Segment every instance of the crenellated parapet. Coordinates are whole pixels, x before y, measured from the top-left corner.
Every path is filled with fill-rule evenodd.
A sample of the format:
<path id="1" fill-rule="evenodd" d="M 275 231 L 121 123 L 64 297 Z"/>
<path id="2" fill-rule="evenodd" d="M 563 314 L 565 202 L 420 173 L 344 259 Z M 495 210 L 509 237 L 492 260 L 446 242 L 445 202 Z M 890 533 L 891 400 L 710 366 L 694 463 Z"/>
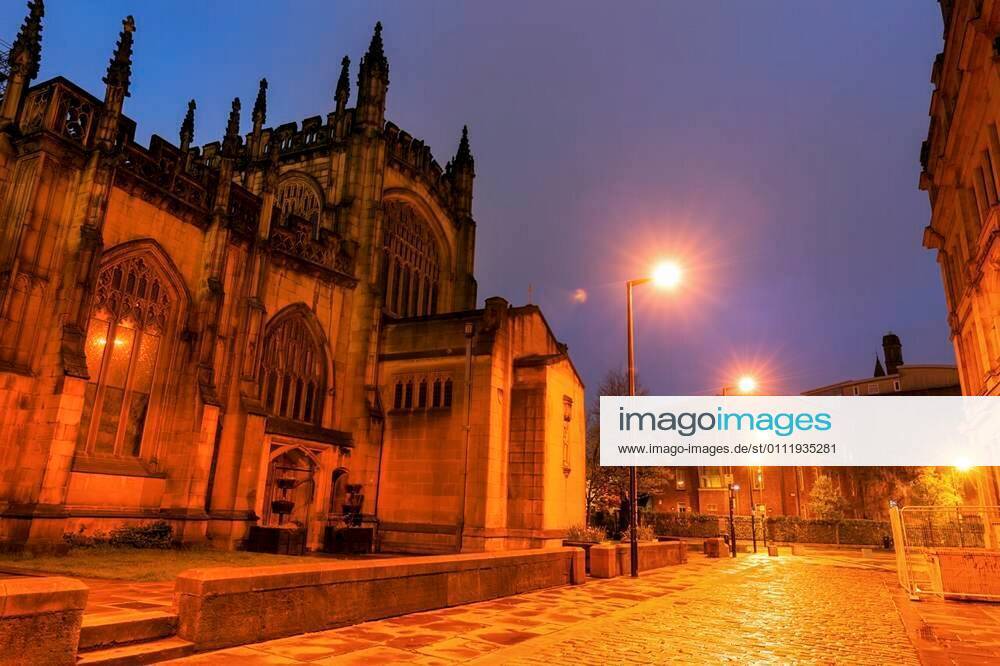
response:
<path id="1" fill-rule="evenodd" d="M 388 160 L 392 166 L 402 171 L 415 181 L 422 183 L 444 209 L 453 210 L 457 202 L 452 182 L 440 165 L 433 157 L 430 147 L 423 141 L 414 137 L 391 122 L 386 122 L 383 134 L 387 148 Z"/>

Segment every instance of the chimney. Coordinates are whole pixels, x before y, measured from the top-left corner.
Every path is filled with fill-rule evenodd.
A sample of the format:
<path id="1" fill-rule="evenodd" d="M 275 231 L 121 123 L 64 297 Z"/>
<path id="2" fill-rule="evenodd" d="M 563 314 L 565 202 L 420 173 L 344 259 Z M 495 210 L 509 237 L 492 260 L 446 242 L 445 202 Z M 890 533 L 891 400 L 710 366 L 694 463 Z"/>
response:
<path id="1" fill-rule="evenodd" d="M 902 345 L 899 337 L 890 331 L 882 337 L 882 341 L 885 363 L 885 368 L 888 375 L 898 374 L 898 367 L 904 364 L 902 353 Z"/>

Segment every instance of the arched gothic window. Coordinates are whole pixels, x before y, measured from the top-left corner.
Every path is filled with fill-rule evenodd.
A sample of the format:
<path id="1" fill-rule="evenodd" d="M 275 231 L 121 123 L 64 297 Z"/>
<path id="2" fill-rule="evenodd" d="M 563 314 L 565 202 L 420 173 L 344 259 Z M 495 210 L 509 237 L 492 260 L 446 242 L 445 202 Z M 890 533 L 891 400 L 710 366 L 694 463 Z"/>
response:
<path id="1" fill-rule="evenodd" d="M 322 412 L 326 379 L 325 356 L 320 342 L 309 328 L 303 315 L 293 314 L 280 320 L 265 335 L 259 380 L 261 387 L 261 396 L 265 407 L 272 415 L 308 423 L 319 423 Z"/>
<path id="2" fill-rule="evenodd" d="M 385 204 L 385 218 L 383 283 L 385 287 L 385 307 L 389 312 L 403 317 L 433 314 L 437 312 L 437 302 L 440 286 L 440 269 L 436 242 L 427 224 L 411 206 L 401 201 L 390 201 Z"/>
<path id="3" fill-rule="evenodd" d="M 84 407 L 78 432 L 77 449 L 87 454 L 103 456 L 139 456 L 149 408 L 158 378 L 162 376 L 168 354 L 166 349 L 169 331 L 176 314 L 174 292 L 148 255 L 138 254 L 128 256 L 103 268 L 98 276 L 92 313 L 89 322 L 85 348 L 89 377 L 84 396 Z"/>
<path id="4" fill-rule="evenodd" d="M 293 176 L 281 182 L 278 187 L 277 200 L 283 219 L 290 215 L 296 215 L 314 224 L 318 222 L 321 206 L 321 199 L 315 188 L 306 178 Z"/>

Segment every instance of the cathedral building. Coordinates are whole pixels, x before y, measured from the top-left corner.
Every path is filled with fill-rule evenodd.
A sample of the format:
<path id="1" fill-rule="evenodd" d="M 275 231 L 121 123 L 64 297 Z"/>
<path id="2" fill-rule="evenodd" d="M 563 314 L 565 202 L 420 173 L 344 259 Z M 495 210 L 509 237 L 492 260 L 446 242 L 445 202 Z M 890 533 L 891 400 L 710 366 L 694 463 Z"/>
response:
<path id="1" fill-rule="evenodd" d="M 935 253 L 940 267 L 948 311 L 947 317 L 964 395 L 1000 395 L 1000 195 L 1000 32 L 1000 5 L 985 0 L 940 0 L 943 23 L 944 49 L 935 57 L 931 70 L 932 91 L 929 108 L 929 130 L 920 152 L 921 171 L 919 185 L 928 194 L 931 211 L 930 222 L 923 231 L 923 245 Z M 982 503 L 1000 505 L 1000 470 L 994 467 L 979 470 Z"/>
<path id="2" fill-rule="evenodd" d="M 195 101 L 190 102 L 176 143 L 154 135 L 146 148 L 134 142 L 136 123 L 122 112 L 129 90 L 135 23 L 128 16 L 112 53 L 102 98 L 59 76 L 36 84 L 41 52 L 43 1 L 34 0 L 9 53 L 10 73 L 0 109 L 0 547 L 57 547 L 65 536 L 166 519 L 177 542 L 242 548 L 253 526 L 295 524 L 312 550 L 323 547 L 324 530 L 350 515 L 375 528 L 377 548 L 399 552 L 479 551 L 559 544 L 567 526 L 584 522 L 584 388 L 566 352 L 536 306 L 513 307 L 501 298 L 488 298 L 479 310 L 473 267 L 476 226 L 472 212 L 475 166 L 466 129 L 454 156 L 442 170 L 428 146 L 384 118 L 390 71 L 379 24 L 359 65 L 355 104 L 351 106 L 350 60 L 345 56 L 328 113 L 295 123 L 267 125 L 267 82 L 262 79 L 250 115 L 252 130 L 241 133 L 241 101 L 235 99 L 222 142 L 195 145 Z"/>

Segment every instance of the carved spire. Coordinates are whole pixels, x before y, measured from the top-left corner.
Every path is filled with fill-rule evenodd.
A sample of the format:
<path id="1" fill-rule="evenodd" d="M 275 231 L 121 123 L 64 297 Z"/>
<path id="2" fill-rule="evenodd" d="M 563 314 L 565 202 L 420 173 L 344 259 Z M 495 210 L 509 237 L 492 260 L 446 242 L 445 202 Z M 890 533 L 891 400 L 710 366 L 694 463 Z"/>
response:
<path id="1" fill-rule="evenodd" d="M 44 14 L 43 0 L 32 0 L 27 3 L 29 11 L 8 54 L 8 60 L 10 68 L 6 89 L 0 111 L 0 129 L 15 124 L 19 114 L 24 94 L 30 81 L 37 76 L 40 62 L 42 21 Z"/>
<path id="2" fill-rule="evenodd" d="M 29 11 L 9 52 L 10 65 L 26 77 L 27 82 L 37 77 L 40 62 L 42 25 L 41 20 L 44 15 L 44 5 L 43 0 L 30 0 L 27 4 Z"/>
<path id="3" fill-rule="evenodd" d="M 873 375 L 873 377 L 882 377 L 886 375 L 886 372 L 877 353 L 875 355 L 875 365 Z"/>
<path id="4" fill-rule="evenodd" d="M 103 80 L 108 88 L 120 88 L 124 97 L 130 96 L 129 90 L 131 71 L 133 47 L 133 34 L 136 29 L 133 17 L 129 15 L 122 22 L 123 27 L 118 40 L 115 51 L 109 63 L 107 73 Z"/>
<path id="5" fill-rule="evenodd" d="M 235 155 L 241 145 L 240 128 L 240 117 L 241 103 L 239 97 L 233 99 L 223 143 L 222 150 L 223 154 L 231 157 Z"/>
<path id="6" fill-rule="evenodd" d="M 473 188 L 475 175 L 474 160 L 471 150 L 468 135 L 468 127 L 464 125 L 458 149 L 455 156 L 446 166 L 445 170 L 447 177 L 451 179 L 456 197 L 456 204 L 459 211 L 466 215 L 471 215 Z"/>
<path id="7" fill-rule="evenodd" d="M 362 65 L 367 65 L 370 67 L 379 67 L 386 73 L 388 73 L 388 62 L 385 56 L 384 51 L 383 42 L 381 34 L 382 30 L 382 25 L 380 21 L 375 24 L 373 35 L 367 52 L 362 61 Z"/>
<path id="8" fill-rule="evenodd" d="M 470 167 L 474 167 L 474 159 L 471 150 L 468 137 L 468 127 L 464 124 L 459 146 L 456 154 L 453 163 L 456 168 L 462 166 L 468 165 Z"/>
<path id="9" fill-rule="evenodd" d="M 341 61 L 341 72 L 337 84 L 335 93 L 336 109 L 338 113 L 343 111 L 346 107 L 350 93 L 350 82 L 349 75 L 350 59 L 346 54 Z"/>
<path id="10" fill-rule="evenodd" d="M 194 139 L 194 115 L 196 107 L 195 99 L 191 99 L 188 103 L 187 110 L 180 129 L 180 146 L 181 150 L 186 152 L 189 148 Z"/>
<path id="11" fill-rule="evenodd" d="M 254 131 L 257 132 L 263 125 L 266 121 L 266 100 L 268 85 L 267 78 L 262 78 L 259 83 L 259 87 L 252 114 L 252 118 L 254 126 Z"/>
<path id="12" fill-rule="evenodd" d="M 374 33 L 368 50 L 361 60 L 358 78 L 358 98 L 355 118 L 358 127 L 363 128 L 381 130 L 384 120 L 385 105 L 389 82 L 388 77 L 389 69 L 388 62 L 385 56 L 381 34 L 382 27 L 380 22 L 375 25 Z"/>

